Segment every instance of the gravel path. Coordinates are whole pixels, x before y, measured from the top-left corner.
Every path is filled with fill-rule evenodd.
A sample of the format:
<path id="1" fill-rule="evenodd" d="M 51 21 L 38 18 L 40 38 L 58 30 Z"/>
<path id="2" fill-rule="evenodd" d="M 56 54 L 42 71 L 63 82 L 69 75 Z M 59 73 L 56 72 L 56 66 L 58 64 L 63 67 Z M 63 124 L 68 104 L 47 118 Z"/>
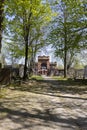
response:
<path id="1" fill-rule="evenodd" d="M 9 89 L 5 92 L 5 97 L 1 99 L 0 100 L 0 130 L 87 130 L 87 95 L 85 94 L 81 94 L 75 93 L 75 94 L 60 92 L 55 92 L 49 91 L 51 92 L 45 91 L 43 89 L 43 94 L 42 91 L 42 87 L 39 93 L 40 85 L 41 87 L 44 83 L 44 86 L 48 85 L 48 86 L 52 87 L 52 85 L 57 86 L 57 82 L 56 81 L 52 84 L 50 80 L 49 83 L 45 82 L 39 83 L 39 89 L 33 90 L 34 91 L 29 91 Z M 25 84 L 25 86 L 27 85 L 28 87 L 28 84 Z"/>

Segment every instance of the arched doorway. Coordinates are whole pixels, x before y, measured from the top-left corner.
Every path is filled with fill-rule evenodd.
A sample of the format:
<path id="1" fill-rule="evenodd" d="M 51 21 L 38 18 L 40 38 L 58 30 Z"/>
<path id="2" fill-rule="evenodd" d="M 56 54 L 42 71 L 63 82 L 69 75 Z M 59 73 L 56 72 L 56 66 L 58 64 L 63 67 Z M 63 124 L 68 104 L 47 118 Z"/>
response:
<path id="1" fill-rule="evenodd" d="M 41 69 L 47 69 L 47 64 L 46 63 L 42 63 L 41 65 Z"/>
<path id="2" fill-rule="evenodd" d="M 48 71 L 50 68 L 49 56 L 38 56 L 38 73 L 43 75 L 47 75 L 48 73 Z"/>
<path id="3" fill-rule="evenodd" d="M 47 63 L 42 63 L 41 66 L 41 71 L 43 72 L 40 72 L 44 75 L 47 75 Z"/>

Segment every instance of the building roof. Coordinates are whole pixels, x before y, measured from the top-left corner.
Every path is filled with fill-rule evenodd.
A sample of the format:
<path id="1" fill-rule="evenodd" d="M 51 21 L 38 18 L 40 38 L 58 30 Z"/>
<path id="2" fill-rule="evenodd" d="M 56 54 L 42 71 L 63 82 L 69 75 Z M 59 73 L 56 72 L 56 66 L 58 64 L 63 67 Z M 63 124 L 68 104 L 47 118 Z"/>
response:
<path id="1" fill-rule="evenodd" d="M 42 60 L 45 59 L 49 60 L 49 56 L 38 56 L 38 60 Z"/>

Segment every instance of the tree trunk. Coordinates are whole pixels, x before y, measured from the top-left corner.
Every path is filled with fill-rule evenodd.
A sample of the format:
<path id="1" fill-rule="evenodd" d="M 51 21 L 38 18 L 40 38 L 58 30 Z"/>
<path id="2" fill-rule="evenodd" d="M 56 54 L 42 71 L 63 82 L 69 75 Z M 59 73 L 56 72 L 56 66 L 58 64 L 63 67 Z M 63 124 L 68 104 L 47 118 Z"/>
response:
<path id="1" fill-rule="evenodd" d="M 24 32 L 25 36 L 24 34 L 25 44 L 25 61 L 24 70 L 24 74 L 23 79 L 26 80 L 28 78 L 27 71 L 28 57 L 28 52 L 29 38 L 30 30 L 31 24 L 28 24 L 27 25 L 24 23 Z M 28 23 L 30 22 L 31 17 L 32 13 L 30 12 L 28 20 Z M 25 21 L 26 17 L 25 17 L 24 21 Z M 30 8 L 30 10 L 31 10 L 31 9 Z"/>
<path id="2" fill-rule="evenodd" d="M 25 61 L 24 70 L 24 74 L 23 79 L 26 80 L 28 78 L 27 73 L 27 69 L 28 57 L 28 38 L 27 36 L 25 43 Z"/>
<path id="3" fill-rule="evenodd" d="M 0 54 L 1 52 L 1 47 L 2 35 L 2 28 L 3 16 L 3 5 L 4 7 L 3 3 L 4 5 L 4 0 L 0 0 Z"/>
<path id="4" fill-rule="evenodd" d="M 68 77 L 67 76 L 67 52 L 65 48 L 64 60 L 64 78 Z"/>
<path id="5" fill-rule="evenodd" d="M 68 77 L 67 76 L 67 15 L 66 8 L 64 8 L 64 33 L 65 31 L 64 38 L 64 46 L 65 44 L 64 49 L 64 78 Z"/>

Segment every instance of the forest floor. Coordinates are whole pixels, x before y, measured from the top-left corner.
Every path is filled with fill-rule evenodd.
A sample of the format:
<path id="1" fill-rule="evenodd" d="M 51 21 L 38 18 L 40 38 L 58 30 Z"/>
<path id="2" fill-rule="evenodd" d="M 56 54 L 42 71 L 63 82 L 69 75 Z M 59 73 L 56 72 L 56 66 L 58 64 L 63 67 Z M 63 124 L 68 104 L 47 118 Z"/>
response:
<path id="1" fill-rule="evenodd" d="M 31 80 L 27 82 L 19 84 L 16 84 L 14 87 L 13 85 L 8 88 L 3 90 L 3 96 L 0 100 L 0 130 L 87 130 L 87 84 L 84 84 L 80 82 L 82 81 L 73 82 L 75 81 L 59 80 L 60 81 L 50 79 L 49 77 L 44 77 L 44 81 L 39 81 Z"/>

